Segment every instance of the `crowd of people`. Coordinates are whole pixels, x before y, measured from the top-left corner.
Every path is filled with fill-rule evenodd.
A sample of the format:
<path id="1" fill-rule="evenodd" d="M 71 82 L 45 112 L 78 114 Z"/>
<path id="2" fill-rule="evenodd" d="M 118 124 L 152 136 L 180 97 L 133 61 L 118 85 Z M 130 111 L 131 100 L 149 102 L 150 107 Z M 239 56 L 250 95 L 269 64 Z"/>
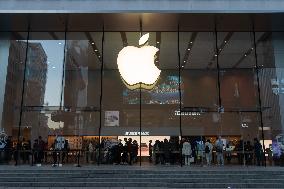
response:
<path id="1" fill-rule="evenodd" d="M 232 159 L 232 155 L 233 149 L 230 142 L 226 143 L 225 144 L 220 135 L 213 145 L 209 139 L 205 141 L 199 141 L 194 144 L 190 144 L 189 140 L 184 140 L 182 148 L 182 153 L 184 160 L 185 165 L 190 165 L 191 162 L 198 162 L 199 159 L 202 164 L 209 166 L 211 165 L 214 159 L 214 152 L 215 156 L 217 165 L 223 166 L 225 163 L 225 158 L 230 165 Z M 264 164 L 264 154 L 262 146 L 258 139 L 254 137 L 254 143 L 255 144 L 251 145 L 250 141 L 245 142 L 241 139 L 234 149 L 234 152 L 237 154 L 238 162 L 241 166 L 242 164 L 251 165 L 255 164 L 259 166 Z M 202 161 L 205 160 L 205 162 Z"/>
<path id="2" fill-rule="evenodd" d="M 137 162 L 138 152 L 139 146 L 137 141 L 136 140 L 132 140 L 132 138 L 124 138 L 124 143 L 123 145 L 122 140 L 114 140 L 104 139 L 100 142 L 102 143 L 94 142 L 90 141 L 86 147 L 87 149 L 86 161 L 92 163 L 100 161 L 102 163 L 111 164 L 109 163 L 118 164 L 128 164 L 130 165 Z M 101 151 L 101 153 L 98 152 Z"/>
<path id="3" fill-rule="evenodd" d="M 23 138 L 17 143 L 13 147 L 12 141 L 12 137 L 8 137 L 4 150 L 5 154 L 5 162 L 9 162 L 13 159 L 16 163 L 21 160 L 23 164 L 30 164 L 32 163 L 37 164 L 41 164 L 47 157 L 47 156 L 45 152 L 47 149 L 47 142 L 43 140 L 41 136 L 38 137 L 38 138 L 34 140 L 33 145 L 30 140 L 25 140 L 27 139 Z"/>
<path id="4" fill-rule="evenodd" d="M 221 166 L 225 164 L 231 164 L 233 156 L 237 159 L 236 163 L 240 165 L 263 165 L 265 160 L 264 157 L 263 147 L 256 137 L 253 142 L 240 140 L 236 145 L 232 145 L 231 142 L 224 143 L 224 140 L 219 136 L 216 140 L 211 141 L 202 137 L 200 139 L 187 137 L 180 139 L 176 137 L 165 138 L 164 140 L 149 141 L 148 145 L 145 145 L 149 155 L 148 158 L 149 163 L 165 165 L 183 164 L 185 165 L 198 164 L 210 166 L 214 163 Z M 85 141 L 77 157 L 87 163 L 94 163 L 131 165 L 138 162 L 139 152 L 139 143 L 131 138 L 124 138 L 123 140 L 110 138 L 111 139 L 103 138 L 100 143 L 98 139 Z M 40 164 L 44 162 L 47 163 L 48 156 L 51 156 L 52 160 L 50 162 L 54 165 L 61 163 L 68 163 L 68 156 L 70 149 L 68 140 L 63 137 L 61 139 L 56 138 L 48 150 L 47 141 L 44 141 L 40 135 L 39 137 L 32 142 L 23 138 L 17 145 L 13 147 L 11 137 L 8 137 L 6 145 L 4 149 L 6 161 L 7 163 L 13 159 L 17 162 L 19 159 L 24 164 Z M 230 147 L 234 146 L 234 149 Z"/>
<path id="5" fill-rule="evenodd" d="M 252 145 L 250 141 L 244 142 L 242 139 L 234 148 L 231 148 L 231 141 L 225 144 L 220 135 L 213 143 L 209 139 L 195 140 L 188 138 L 183 138 L 181 141 L 177 138 L 173 138 L 161 140 L 157 140 L 153 143 L 151 139 L 148 144 L 149 162 L 155 164 L 170 165 L 183 163 L 185 165 L 196 164 L 200 164 L 209 166 L 216 162 L 216 164 L 222 166 L 226 163 L 231 164 L 233 153 L 237 154 L 238 163 L 241 165 L 245 163 L 247 165 L 263 165 L 264 161 L 264 154 L 261 143 L 255 138 Z M 92 163 L 100 161 L 101 163 L 110 164 L 130 164 L 136 163 L 139 151 L 139 143 L 131 138 L 124 138 L 124 140 L 117 140 L 105 139 L 100 143 L 90 141 L 87 146 L 87 152 L 86 161 Z M 101 153 L 98 152 L 100 148 Z"/>

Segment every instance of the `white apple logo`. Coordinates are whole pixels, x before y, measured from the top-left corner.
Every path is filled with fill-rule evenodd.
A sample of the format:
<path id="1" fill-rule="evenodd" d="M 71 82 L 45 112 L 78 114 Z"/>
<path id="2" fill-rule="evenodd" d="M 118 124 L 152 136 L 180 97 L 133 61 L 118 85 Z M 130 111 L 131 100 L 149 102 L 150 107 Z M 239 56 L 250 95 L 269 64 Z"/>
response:
<path id="1" fill-rule="evenodd" d="M 117 60 L 118 69 L 123 80 L 126 85 L 129 89 L 135 89 L 141 87 L 147 89 L 153 88 L 155 84 L 159 77 L 161 71 L 155 66 L 154 61 L 156 52 L 160 50 L 153 46 L 145 45 L 149 37 L 149 32 L 140 38 L 139 42 L 140 48 L 133 46 L 129 46 L 125 47 L 120 51 L 118 55 Z"/>

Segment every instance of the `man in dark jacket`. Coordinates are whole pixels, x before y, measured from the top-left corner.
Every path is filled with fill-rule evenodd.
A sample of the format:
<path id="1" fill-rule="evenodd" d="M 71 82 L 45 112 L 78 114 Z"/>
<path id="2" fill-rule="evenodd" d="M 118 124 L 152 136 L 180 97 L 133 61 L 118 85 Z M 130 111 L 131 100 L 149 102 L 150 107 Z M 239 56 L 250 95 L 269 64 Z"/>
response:
<path id="1" fill-rule="evenodd" d="M 254 137 L 254 151 L 256 159 L 256 162 L 259 167 L 261 165 L 262 153 L 262 146 L 256 137 L 255 139 Z"/>

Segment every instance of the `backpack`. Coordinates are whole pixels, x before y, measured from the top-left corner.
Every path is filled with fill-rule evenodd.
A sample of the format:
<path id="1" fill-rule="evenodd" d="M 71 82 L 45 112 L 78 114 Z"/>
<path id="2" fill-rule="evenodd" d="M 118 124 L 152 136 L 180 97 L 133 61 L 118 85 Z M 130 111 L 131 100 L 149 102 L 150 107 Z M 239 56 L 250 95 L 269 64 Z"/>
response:
<path id="1" fill-rule="evenodd" d="M 205 148 L 205 153 L 209 153 L 210 151 L 209 146 L 207 144 Z"/>

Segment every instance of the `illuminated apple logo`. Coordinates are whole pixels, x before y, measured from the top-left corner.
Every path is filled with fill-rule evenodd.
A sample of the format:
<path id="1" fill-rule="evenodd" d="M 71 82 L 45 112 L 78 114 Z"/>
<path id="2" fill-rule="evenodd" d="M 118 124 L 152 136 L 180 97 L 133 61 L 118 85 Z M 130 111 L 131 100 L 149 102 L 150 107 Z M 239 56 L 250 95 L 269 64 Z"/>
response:
<path id="1" fill-rule="evenodd" d="M 160 50 L 153 46 L 149 46 L 146 44 L 149 38 L 149 33 L 144 35 L 139 39 L 139 43 L 140 49 L 139 47 L 131 46 L 124 47 L 118 54 L 117 61 L 118 69 L 123 80 L 127 87 L 132 90 L 141 87 L 145 89 L 152 89 L 156 83 L 159 77 L 161 71 L 155 66 L 154 61 L 156 52 Z"/>

